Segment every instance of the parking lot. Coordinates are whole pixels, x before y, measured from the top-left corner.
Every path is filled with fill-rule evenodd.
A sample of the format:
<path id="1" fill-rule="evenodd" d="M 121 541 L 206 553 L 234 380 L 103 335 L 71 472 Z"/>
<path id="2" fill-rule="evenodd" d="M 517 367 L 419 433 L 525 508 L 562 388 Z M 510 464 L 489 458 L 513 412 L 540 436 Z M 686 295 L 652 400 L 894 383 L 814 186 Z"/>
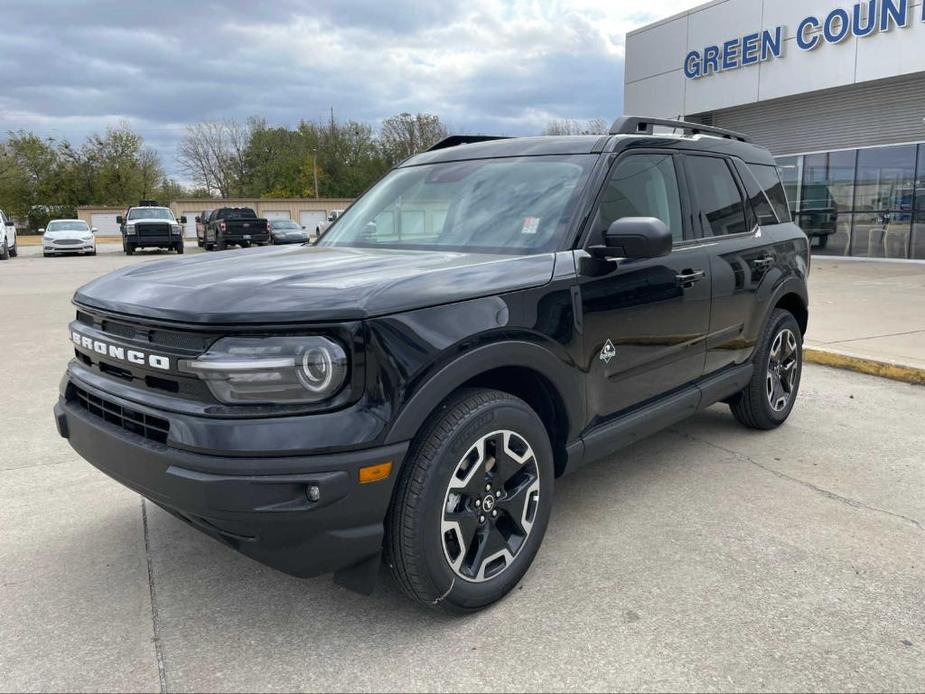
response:
<path id="1" fill-rule="evenodd" d="M 100 244 L 98 257 L 42 258 L 40 247 L 23 247 L 20 258 L 0 264 L 0 352 L 8 362 L 2 380 L 3 431 L 0 443 L 0 690 L 226 691 L 231 690 L 770 690 L 921 690 L 925 682 L 925 388 L 809 365 L 791 421 L 771 434 L 745 431 L 721 405 L 558 483 L 551 527 L 533 567 L 517 591 L 495 607 L 470 617 L 451 619 L 417 608 L 385 580 L 370 598 L 336 587 L 329 578 L 301 581 L 256 564 L 174 519 L 83 462 L 55 432 L 51 410 L 70 350 L 66 327 L 74 312 L 68 300 L 76 287 L 106 271 L 168 255 L 142 254 L 127 259 L 114 244 Z"/>

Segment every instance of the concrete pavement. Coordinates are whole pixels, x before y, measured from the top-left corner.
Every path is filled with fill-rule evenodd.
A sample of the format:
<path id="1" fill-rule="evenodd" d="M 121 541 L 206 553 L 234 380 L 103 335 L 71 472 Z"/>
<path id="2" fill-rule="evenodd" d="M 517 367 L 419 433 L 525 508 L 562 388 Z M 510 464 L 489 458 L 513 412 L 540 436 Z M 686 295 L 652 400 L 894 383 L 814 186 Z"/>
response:
<path id="1" fill-rule="evenodd" d="M 925 294 L 925 263 L 897 263 L 861 261 L 836 258 L 814 258 L 809 284 L 811 297 L 810 326 L 806 339 L 806 346 L 856 358 L 897 364 L 925 370 Z"/>
<path id="2" fill-rule="evenodd" d="M 101 272 L 148 258 L 103 254 L 95 258 L 44 259 L 27 255 L 0 267 L 0 350 L 13 361 L 1 380 L 4 427 L 0 455 L 0 690 L 211 691 L 276 690 L 787 690 L 921 690 L 925 675 L 925 485 L 923 412 L 925 388 L 808 365 L 799 402 L 788 425 L 769 433 L 747 432 L 720 406 L 558 483 L 551 527 L 534 566 L 511 597 L 481 614 L 454 620 L 417 608 L 386 583 L 369 599 L 336 587 L 326 577 L 302 582 L 257 565 L 158 510 L 80 460 L 55 433 L 50 410 L 69 352 L 65 326 L 74 312 L 68 302 L 72 289 Z M 827 319 L 814 308 L 811 333 Z"/>

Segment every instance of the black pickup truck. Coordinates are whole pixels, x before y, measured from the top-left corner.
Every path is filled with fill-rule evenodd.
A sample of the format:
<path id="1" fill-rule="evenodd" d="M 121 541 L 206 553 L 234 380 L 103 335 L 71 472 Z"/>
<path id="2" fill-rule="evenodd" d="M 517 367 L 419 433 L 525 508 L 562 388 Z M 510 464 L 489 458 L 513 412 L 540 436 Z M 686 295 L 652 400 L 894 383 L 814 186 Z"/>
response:
<path id="1" fill-rule="evenodd" d="M 721 401 L 746 428 L 771 430 L 787 420 L 799 391 L 808 308 L 809 239 L 793 222 L 772 155 L 738 134 L 697 124 L 626 117 L 615 123 L 609 136 L 515 138 L 452 137 L 401 164 L 357 201 L 315 246 L 272 247 L 246 254 L 208 255 L 128 266 L 78 289 L 69 336 L 76 354 L 67 367 L 55 413 L 59 432 L 90 463 L 185 522 L 258 561 L 303 578 L 333 571 L 337 582 L 358 590 L 371 591 L 383 559 L 409 597 L 452 613 L 481 609 L 512 591 L 528 570 L 547 529 L 557 479 Z"/>
<path id="2" fill-rule="evenodd" d="M 254 210 L 245 207 L 239 208 L 232 208 L 224 207 L 213 210 L 204 225 L 203 247 L 208 251 L 225 249 L 231 245 L 237 245 L 243 248 L 247 248 L 253 245 L 267 246 L 271 241 L 271 233 L 270 224 L 268 219 L 258 218 Z"/>

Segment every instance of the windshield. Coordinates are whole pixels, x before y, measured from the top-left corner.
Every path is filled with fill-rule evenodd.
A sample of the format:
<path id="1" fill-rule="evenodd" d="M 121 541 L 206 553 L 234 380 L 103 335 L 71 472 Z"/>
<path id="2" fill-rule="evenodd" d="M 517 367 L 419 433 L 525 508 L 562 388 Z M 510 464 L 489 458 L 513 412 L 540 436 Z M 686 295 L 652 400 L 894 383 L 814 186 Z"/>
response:
<path id="1" fill-rule="evenodd" d="M 524 254 L 546 252 L 555 248 L 570 224 L 579 193 L 597 155 L 572 156 L 528 157 L 451 162 L 402 168 L 392 172 L 345 212 L 318 244 L 322 246 L 347 246 L 517 253 Z"/>
<path id="2" fill-rule="evenodd" d="M 171 211 L 166 208 L 144 207 L 130 209 L 127 216 L 127 220 L 148 219 L 160 219 L 172 221 L 174 219 Z"/>
<path id="3" fill-rule="evenodd" d="M 45 231 L 53 232 L 60 231 L 89 231 L 89 227 L 85 222 L 77 220 L 59 220 L 59 221 L 50 221 Z"/>
<path id="4" fill-rule="evenodd" d="M 290 220 L 272 220 L 271 223 L 273 230 L 301 230 L 300 226 L 294 222 Z"/>

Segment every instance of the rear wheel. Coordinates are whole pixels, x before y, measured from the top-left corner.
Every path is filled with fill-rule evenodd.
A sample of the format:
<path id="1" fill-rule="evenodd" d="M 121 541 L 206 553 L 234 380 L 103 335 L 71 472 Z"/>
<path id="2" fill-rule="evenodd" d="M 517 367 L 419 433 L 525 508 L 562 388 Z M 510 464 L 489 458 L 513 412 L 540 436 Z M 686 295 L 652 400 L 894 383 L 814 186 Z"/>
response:
<path id="1" fill-rule="evenodd" d="M 214 245 L 215 250 L 220 251 L 224 251 L 227 247 L 227 245 L 225 240 L 217 240 Z"/>
<path id="2" fill-rule="evenodd" d="M 768 430 L 778 427 L 789 417 L 798 394 L 802 369 L 802 333 L 793 313 L 776 308 L 771 315 L 760 346 L 754 360 L 754 373 L 748 386 L 730 402 L 732 413 L 739 422 L 750 428 Z"/>
<path id="3" fill-rule="evenodd" d="M 387 520 L 386 549 L 391 570 L 404 592 L 417 601 L 448 612 L 469 612 L 481 609 L 502 598 L 518 584 L 532 563 L 544 535 L 552 504 L 554 470 L 551 447 L 543 422 L 523 400 L 498 391 L 470 389 L 462 391 L 439 409 L 416 440 L 401 473 Z"/>

